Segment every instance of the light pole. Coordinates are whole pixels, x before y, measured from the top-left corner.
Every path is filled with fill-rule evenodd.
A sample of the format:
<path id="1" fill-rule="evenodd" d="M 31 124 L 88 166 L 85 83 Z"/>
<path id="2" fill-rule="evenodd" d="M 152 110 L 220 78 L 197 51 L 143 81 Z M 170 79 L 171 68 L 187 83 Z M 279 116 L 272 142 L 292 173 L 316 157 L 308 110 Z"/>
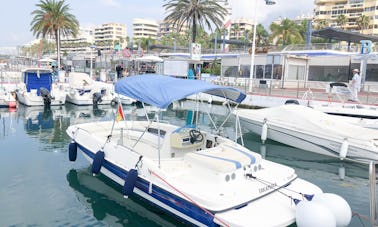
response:
<path id="1" fill-rule="evenodd" d="M 93 79 L 92 75 L 93 77 L 93 49 L 96 49 L 96 46 L 95 45 L 91 45 L 90 48 L 90 78 Z"/>
<path id="2" fill-rule="evenodd" d="M 253 21 L 254 25 L 253 30 L 253 36 L 251 54 L 251 60 L 250 73 L 249 88 L 249 92 L 252 92 L 253 88 L 253 83 L 254 67 L 255 57 L 256 39 L 256 29 L 258 24 L 257 23 L 257 0 L 256 1 L 256 2 L 254 10 L 254 17 Z M 275 3 L 275 1 L 269 0 L 265 0 L 265 4 L 268 5 L 274 5 Z"/>

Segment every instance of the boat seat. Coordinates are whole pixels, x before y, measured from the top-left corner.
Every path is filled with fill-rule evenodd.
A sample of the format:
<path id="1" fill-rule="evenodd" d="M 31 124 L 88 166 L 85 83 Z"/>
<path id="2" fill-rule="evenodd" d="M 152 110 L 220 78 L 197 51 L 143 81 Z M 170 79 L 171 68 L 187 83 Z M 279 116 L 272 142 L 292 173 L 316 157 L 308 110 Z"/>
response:
<path id="1" fill-rule="evenodd" d="M 195 166 L 202 167 L 214 170 L 214 171 L 223 173 L 232 172 L 244 166 L 249 165 L 256 163 L 256 158 L 250 153 L 246 153 L 246 152 L 234 147 L 226 145 L 220 145 L 209 149 L 196 152 L 187 153 L 184 158 L 187 162 Z"/>

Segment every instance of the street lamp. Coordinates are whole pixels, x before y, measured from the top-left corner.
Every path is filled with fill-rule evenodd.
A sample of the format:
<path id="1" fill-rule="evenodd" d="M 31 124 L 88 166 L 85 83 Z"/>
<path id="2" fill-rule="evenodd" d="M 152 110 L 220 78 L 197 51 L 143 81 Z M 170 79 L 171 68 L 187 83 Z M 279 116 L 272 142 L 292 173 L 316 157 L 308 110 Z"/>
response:
<path id="1" fill-rule="evenodd" d="M 258 24 L 257 23 L 257 0 L 256 1 L 254 12 L 254 18 L 253 23 L 254 21 L 253 36 L 252 44 L 251 57 L 250 75 L 249 88 L 249 92 L 252 92 L 253 83 L 254 67 L 255 57 L 256 39 L 256 29 Z M 277 2 L 270 0 L 265 0 L 265 4 L 268 5 L 273 5 Z"/>

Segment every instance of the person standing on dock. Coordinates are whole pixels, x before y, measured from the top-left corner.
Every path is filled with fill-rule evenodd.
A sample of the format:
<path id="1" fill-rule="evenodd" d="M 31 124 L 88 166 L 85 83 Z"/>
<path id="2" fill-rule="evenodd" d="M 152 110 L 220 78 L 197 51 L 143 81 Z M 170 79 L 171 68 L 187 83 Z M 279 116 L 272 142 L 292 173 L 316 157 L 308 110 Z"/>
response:
<path id="1" fill-rule="evenodd" d="M 361 81 L 361 76 L 359 74 L 359 70 L 357 69 L 353 69 L 352 74 L 353 72 L 353 77 L 351 83 L 351 93 L 352 91 L 351 97 L 351 101 L 355 101 L 358 102 L 358 92 L 360 91 Z"/>

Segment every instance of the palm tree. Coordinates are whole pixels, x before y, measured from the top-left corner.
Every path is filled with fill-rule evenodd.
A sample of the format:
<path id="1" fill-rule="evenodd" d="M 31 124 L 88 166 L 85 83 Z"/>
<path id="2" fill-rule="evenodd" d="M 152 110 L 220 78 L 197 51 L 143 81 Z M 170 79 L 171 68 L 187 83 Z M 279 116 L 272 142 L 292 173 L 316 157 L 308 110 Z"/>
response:
<path id="1" fill-rule="evenodd" d="M 323 19 L 323 20 L 318 21 L 316 29 L 320 30 L 321 29 L 325 28 L 329 25 L 326 24 L 328 24 L 326 20 Z"/>
<path id="2" fill-rule="evenodd" d="M 55 37 L 58 59 L 60 59 L 59 53 L 60 53 L 59 45 L 60 43 L 60 35 L 67 36 L 71 35 L 76 37 L 78 33 L 79 23 L 75 16 L 69 13 L 70 9 L 68 5 L 65 5 L 64 0 L 40 0 L 40 2 L 35 6 L 39 7 L 30 14 L 34 15 L 31 24 L 31 30 L 36 37 L 42 36 L 44 38 L 47 36 Z M 60 62 L 57 63 L 60 64 Z"/>
<path id="3" fill-rule="evenodd" d="M 240 30 L 240 29 L 239 25 L 235 24 L 234 26 L 233 24 L 233 28 L 234 34 L 237 40 L 239 40 Z"/>
<path id="4" fill-rule="evenodd" d="M 358 21 L 356 21 L 359 28 L 361 30 L 367 29 L 369 25 L 370 21 L 370 17 L 369 17 L 365 15 L 361 15 L 357 20 Z"/>
<path id="5" fill-rule="evenodd" d="M 303 42 L 303 39 L 300 33 L 297 25 L 292 21 L 288 19 L 284 19 L 280 24 L 273 23 L 270 25 L 270 29 L 272 33 L 271 36 L 272 39 L 277 39 L 277 43 L 278 42 L 282 43 L 283 46 L 289 44 Z"/>
<path id="6" fill-rule="evenodd" d="M 267 45 L 267 41 L 268 41 L 269 34 L 266 30 L 262 24 L 258 24 L 256 28 L 256 45 L 259 46 L 263 45 Z M 252 34 L 253 36 L 253 31 Z"/>
<path id="7" fill-rule="evenodd" d="M 344 27 L 348 21 L 348 19 L 344 14 L 340 14 L 337 18 L 336 21 L 339 26 L 343 29 L 344 29 Z"/>
<path id="8" fill-rule="evenodd" d="M 169 14 L 164 20 L 166 21 L 170 21 L 178 28 L 179 32 L 185 24 L 191 29 L 192 33 L 192 42 L 195 43 L 197 34 L 197 27 L 205 28 L 205 26 L 211 30 L 211 25 L 213 24 L 218 28 L 222 26 L 223 20 L 228 11 L 215 0 L 165 0 L 166 2 L 163 6 Z"/>

